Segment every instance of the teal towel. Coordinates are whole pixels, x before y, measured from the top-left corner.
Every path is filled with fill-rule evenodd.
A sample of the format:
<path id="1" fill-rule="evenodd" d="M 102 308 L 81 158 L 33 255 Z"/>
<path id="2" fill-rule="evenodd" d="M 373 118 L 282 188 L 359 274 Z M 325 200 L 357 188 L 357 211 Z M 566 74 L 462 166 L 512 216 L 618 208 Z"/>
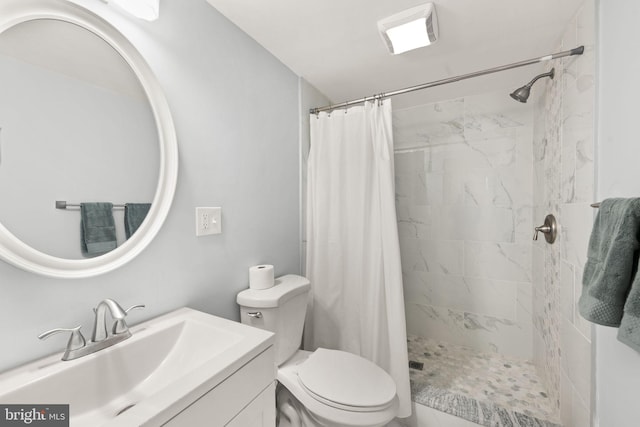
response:
<path id="1" fill-rule="evenodd" d="M 109 252 L 117 247 L 115 224 L 112 211 L 113 206 L 112 203 L 81 203 L 81 246 L 83 255 L 90 257 L 97 256 Z"/>
<path id="2" fill-rule="evenodd" d="M 151 205 L 150 203 L 125 203 L 125 213 L 124 217 L 126 238 L 128 239 L 132 235 L 133 235 L 140 226 L 146 217 L 150 209 Z"/>
<path id="3" fill-rule="evenodd" d="M 636 274 L 635 278 L 632 283 L 631 288 L 624 307 L 624 311 L 617 337 L 619 341 L 624 343 L 640 353 L 640 275 Z"/>
<path id="4" fill-rule="evenodd" d="M 627 298 L 637 266 L 638 250 L 640 246 L 638 235 L 640 228 L 640 199 L 605 199 L 601 204 L 593 226 L 588 249 L 588 258 L 584 269 L 582 294 L 578 305 L 580 314 L 589 321 L 606 326 L 620 326 L 623 317 L 626 301 L 630 311 L 640 309 L 640 301 L 633 302 Z M 640 289 L 635 289 L 636 293 L 640 293 Z M 639 317 L 640 310 L 636 310 Z"/>

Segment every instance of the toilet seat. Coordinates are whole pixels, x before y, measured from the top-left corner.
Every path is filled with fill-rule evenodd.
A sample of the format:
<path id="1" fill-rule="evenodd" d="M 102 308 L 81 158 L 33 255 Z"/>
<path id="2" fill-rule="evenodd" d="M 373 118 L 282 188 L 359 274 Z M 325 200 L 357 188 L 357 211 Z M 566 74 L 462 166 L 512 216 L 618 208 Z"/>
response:
<path id="1" fill-rule="evenodd" d="M 396 394 L 396 387 L 394 382 L 386 372 L 370 361 L 359 356 L 347 352 L 320 348 L 309 356 L 307 360 L 298 367 L 298 380 L 301 386 L 313 397 L 323 403 L 336 408 L 361 412 L 382 410 L 390 406 Z"/>
<path id="2" fill-rule="evenodd" d="M 312 417 L 325 420 L 326 425 L 353 426 L 383 426 L 395 417 L 398 407 L 398 400 L 395 389 L 395 382 L 393 386 L 393 396 L 387 404 L 378 402 L 373 406 L 355 407 L 351 401 L 347 404 L 342 404 L 315 393 L 301 382 L 299 376 L 299 371 L 309 360 L 314 353 L 302 350 L 298 350 L 295 354 L 278 368 L 277 378 L 279 383 L 286 388 L 288 392 L 300 402 L 299 410 L 308 412 Z M 358 363 L 366 360 L 358 356 L 352 355 Z M 319 359 L 323 365 L 323 356 Z M 381 370 L 384 376 L 389 375 Z M 336 399 L 336 395 L 331 397 Z"/>

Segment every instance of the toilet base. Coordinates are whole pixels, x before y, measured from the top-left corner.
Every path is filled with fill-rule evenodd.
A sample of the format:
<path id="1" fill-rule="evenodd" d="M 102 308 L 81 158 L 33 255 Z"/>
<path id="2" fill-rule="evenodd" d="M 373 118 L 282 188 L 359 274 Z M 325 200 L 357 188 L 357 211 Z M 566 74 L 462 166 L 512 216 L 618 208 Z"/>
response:
<path id="1" fill-rule="evenodd" d="M 278 384 L 276 399 L 277 411 L 277 427 L 308 427 L 313 426 L 306 410 L 302 412 L 300 409 L 301 405 L 284 386 Z"/>
<path id="2" fill-rule="evenodd" d="M 276 402 L 277 402 L 277 427 L 346 427 L 343 423 L 338 424 L 313 414 L 304 407 L 291 393 L 287 388 L 278 383 Z M 372 425 L 358 425 L 358 427 L 381 427 L 387 425 L 386 421 L 385 423 Z M 351 425 L 356 427 L 356 424 Z"/>

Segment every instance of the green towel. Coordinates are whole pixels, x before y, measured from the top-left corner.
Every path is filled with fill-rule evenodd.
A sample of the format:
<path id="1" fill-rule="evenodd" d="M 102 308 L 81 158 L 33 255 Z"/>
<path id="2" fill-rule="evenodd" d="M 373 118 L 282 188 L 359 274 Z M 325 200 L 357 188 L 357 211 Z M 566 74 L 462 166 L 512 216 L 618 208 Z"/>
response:
<path id="1" fill-rule="evenodd" d="M 624 309 L 624 313 L 617 336 L 618 340 L 624 343 L 640 353 L 640 275 L 637 275 L 633 281 Z"/>
<path id="2" fill-rule="evenodd" d="M 606 326 L 619 326 L 622 320 L 625 304 L 637 266 L 637 251 L 640 247 L 638 240 L 638 234 L 640 230 L 640 199 L 605 199 L 601 204 L 593 226 L 588 249 L 588 258 L 584 269 L 582 294 L 578 304 L 580 314 L 589 321 Z"/>
<path id="3" fill-rule="evenodd" d="M 83 255 L 89 257 L 97 256 L 109 252 L 117 247 L 115 224 L 112 211 L 113 205 L 108 203 L 81 203 L 81 247 Z"/>
<path id="4" fill-rule="evenodd" d="M 134 234 L 146 217 L 151 206 L 151 204 L 147 203 L 125 203 L 125 212 L 124 216 L 126 239 L 130 238 L 130 236 Z"/>

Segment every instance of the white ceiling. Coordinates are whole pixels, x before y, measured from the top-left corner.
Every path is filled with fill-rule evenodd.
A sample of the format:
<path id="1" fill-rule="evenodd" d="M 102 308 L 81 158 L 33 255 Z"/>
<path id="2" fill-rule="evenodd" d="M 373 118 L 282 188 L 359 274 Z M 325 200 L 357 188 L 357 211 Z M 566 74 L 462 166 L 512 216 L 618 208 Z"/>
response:
<path id="1" fill-rule="evenodd" d="M 389 54 L 377 30 L 377 20 L 427 1 L 421 0 L 206 0 L 295 72 L 307 80 L 335 103 L 428 82 L 549 54 L 558 50 L 561 37 L 583 0 L 435 0 L 440 32 L 437 44 L 395 56 Z M 394 104 L 403 106 L 445 98 L 451 98 L 491 88 L 516 87 L 527 82 L 541 68 L 525 68 L 422 92 L 430 92 L 396 97 Z"/>

